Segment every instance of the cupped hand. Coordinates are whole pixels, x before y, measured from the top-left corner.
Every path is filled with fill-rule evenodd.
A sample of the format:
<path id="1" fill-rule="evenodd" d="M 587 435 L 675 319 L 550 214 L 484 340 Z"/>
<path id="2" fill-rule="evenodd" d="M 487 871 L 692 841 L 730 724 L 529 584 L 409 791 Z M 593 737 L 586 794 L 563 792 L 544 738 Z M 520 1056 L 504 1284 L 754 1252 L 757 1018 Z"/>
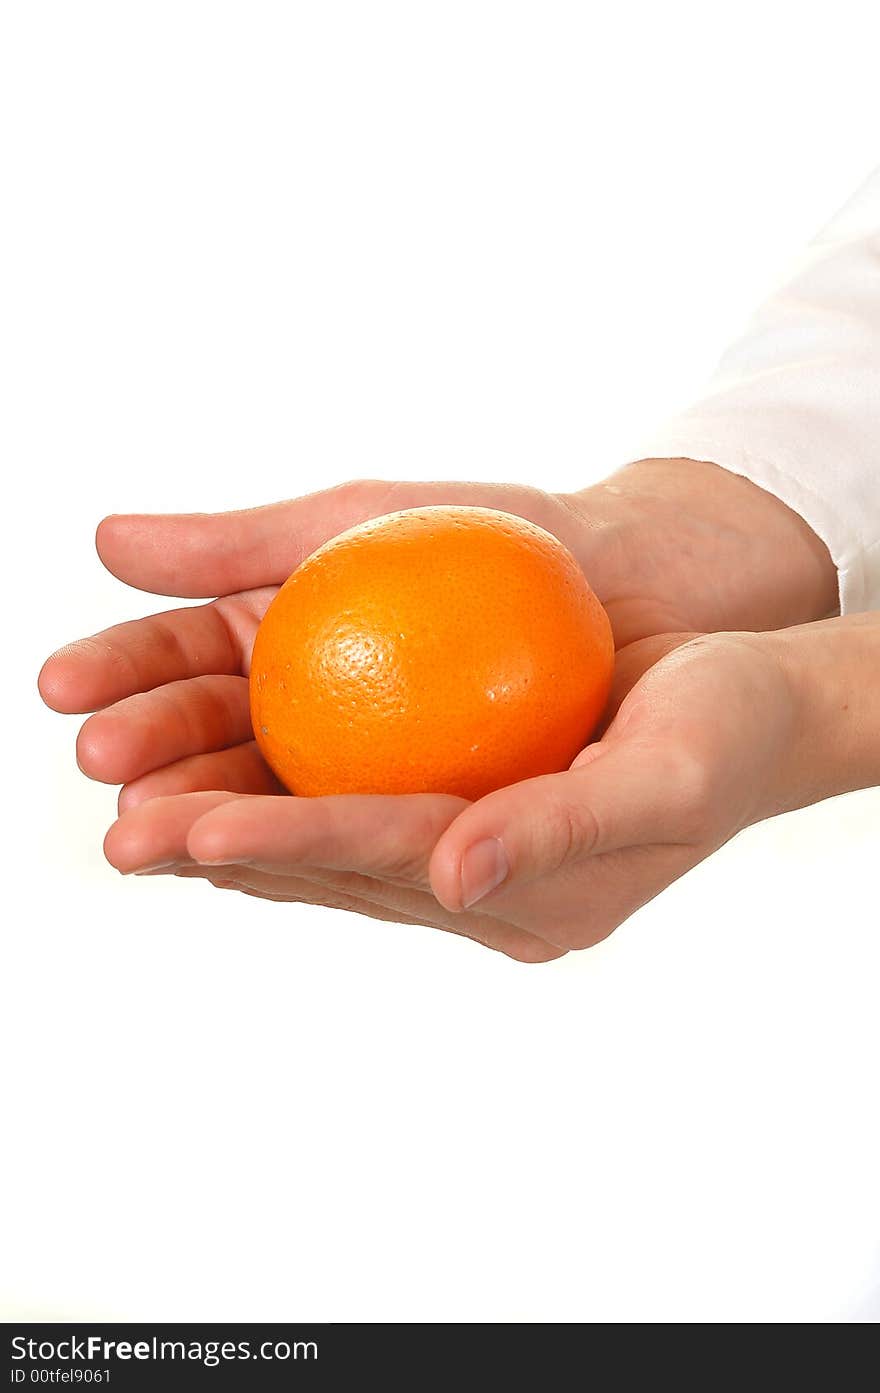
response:
<path id="1" fill-rule="evenodd" d="M 251 738 L 246 677 L 256 628 L 279 585 L 319 544 L 355 523 L 396 509 L 442 502 L 496 507 L 522 516 L 554 532 L 572 550 L 609 614 L 618 647 L 663 632 L 728 628 L 768 628 L 818 616 L 833 603 L 835 572 L 823 547 L 799 518 L 769 494 L 713 465 L 687 461 L 642 461 L 578 495 L 559 495 L 519 486 L 458 483 L 409 484 L 368 481 L 350 483 L 302 499 L 229 514 L 109 517 L 98 527 L 97 544 L 103 563 L 122 580 L 142 590 L 188 598 L 218 596 L 205 606 L 177 609 L 121 625 L 63 648 L 45 663 L 39 688 L 49 706 L 66 713 L 98 712 L 81 729 L 76 750 L 81 770 L 94 779 L 122 785 L 121 810 L 155 796 L 210 790 L 257 794 L 281 791 Z"/>
<path id="2" fill-rule="evenodd" d="M 800 519 L 756 487 L 707 463 L 647 460 L 578 495 L 556 495 L 518 486 L 355 482 L 298 500 L 225 515 L 118 516 L 105 519 L 96 536 L 99 555 L 113 574 L 139 589 L 189 598 L 219 596 L 205 605 L 174 610 L 119 625 L 62 649 L 46 662 L 40 676 L 41 694 L 53 709 L 70 713 L 94 712 L 79 732 L 76 757 L 87 776 L 121 786 L 120 813 L 139 811 L 138 855 L 149 862 L 186 860 L 186 838 L 199 812 L 242 795 L 272 798 L 275 818 L 283 791 L 259 754 L 250 727 L 247 676 L 256 627 L 281 582 L 322 542 L 353 524 L 396 509 L 441 502 L 496 507 L 526 517 L 556 534 L 574 553 L 609 614 L 622 657 L 621 674 L 669 647 L 669 640 L 637 645 L 665 632 L 721 627 L 762 628 L 812 617 L 829 607 L 832 592 L 822 548 Z M 249 883 L 226 876 L 250 893 L 314 900 L 317 875 L 327 902 L 354 909 L 368 903 L 374 917 L 407 917 L 473 932 L 500 946 L 530 953 L 541 957 L 561 950 L 530 928 L 461 910 L 437 860 L 428 878 L 429 848 L 442 837 L 447 849 L 458 814 L 478 815 L 454 799 L 308 803 L 284 798 L 284 818 L 296 818 L 309 847 L 334 846 L 302 862 L 313 876 L 286 872 L 285 885 L 266 885 L 252 866 Z M 576 783 L 613 741 L 610 731 L 602 745 L 590 747 L 567 779 Z M 373 863 L 356 849 L 369 827 L 374 851 L 384 846 L 386 855 Z M 108 855 L 118 860 L 118 827 L 109 834 Z M 258 818 L 260 804 L 251 801 L 246 816 Z M 374 836 L 381 817 L 386 840 Z M 786 584 L 777 572 L 784 553 Z M 182 873 L 201 874 L 194 862 Z M 680 846 L 670 858 L 687 859 Z"/>
<path id="3" fill-rule="evenodd" d="M 325 541 L 357 523 L 393 510 L 443 501 L 495 507 L 522 515 L 553 531 L 572 546 L 588 546 L 588 526 L 575 504 L 537 489 L 473 484 L 414 484 L 356 481 L 297 500 L 226 514 L 111 516 L 100 524 L 95 542 L 104 565 L 119 578 L 138 589 L 189 598 L 218 596 L 205 605 L 172 610 L 116 626 L 59 650 L 45 663 L 38 683 L 45 702 L 65 713 L 97 712 L 82 726 L 77 743 L 78 764 L 90 778 L 122 786 L 120 810 L 159 795 L 215 789 L 254 793 L 283 791 L 257 751 L 250 726 L 247 677 L 256 628 L 278 588 L 301 561 Z"/>
<path id="4" fill-rule="evenodd" d="M 523 961 L 545 961 L 598 942 L 641 906 L 751 822 L 778 810 L 776 778 L 791 741 L 796 707 L 783 668 L 755 635 L 647 638 L 621 653 L 611 722 L 600 741 L 586 748 L 567 772 L 537 778 L 497 791 L 474 803 L 438 795 L 302 798 L 214 791 L 163 796 L 125 812 L 107 834 L 105 852 L 118 869 L 205 878 L 216 886 L 278 901 L 301 901 L 349 910 L 375 918 L 449 929 Z"/>
<path id="5" fill-rule="evenodd" d="M 77 743 L 78 765 L 91 778 L 121 786 L 120 811 L 159 795 L 210 790 L 258 793 L 284 792 L 256 749 L 250 724 L 247 677 L 256 628 L 278 587 L 305 557 L 327 539 L 367 518 L 405 507 L 441 501 L 500 507 L 548 527 L 588 560 L 590 576 L 614 614 L 614 582 L 602 579 L 607 524 L 585 514 L 574 501 L 526 488 L 465 484 L 396 484 L 362 480 L 289 502 L 222 515 L 116 516 L 103 520 L 95 539 L 101 559 L 111 572 L 132 586 L 156 593 L 189 597 L 219 596 L 208 604 L 168 611 L 127 623 L 67 646 L 48 660 L 40 676 L 40 692 L 53 709 L 70 713 L 97 712 L 82 726 Z M 648 594 L 642 606 L 640 625 L 649 632 L 659 600 Z M 632 599 L 626 596 L 627 626 L 633 622 Z"/>

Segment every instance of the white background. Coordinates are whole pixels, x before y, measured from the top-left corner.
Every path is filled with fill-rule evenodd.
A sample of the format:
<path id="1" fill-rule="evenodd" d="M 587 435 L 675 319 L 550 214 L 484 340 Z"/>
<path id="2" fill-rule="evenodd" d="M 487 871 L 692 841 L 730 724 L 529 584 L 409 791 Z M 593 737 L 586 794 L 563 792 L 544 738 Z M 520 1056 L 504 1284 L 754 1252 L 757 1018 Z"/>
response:
<path id="1" fill-rule="evenodd" d="M 156 606 L 102 573 L 91 543 L 95 524 L 106 511 L 224 509 L 292 495 L 353 475 L 513 479 L 572 488 L 608 472 L 697 387 L 747 313 L 877 160 L 877 44 L 868 5 L 559 3 L 47 3 L 4 5 L 0 55 L 5 650 L 4 857 L 0 1306 L 7 1317 L 700 1320 L 871 1318 L 880 1314 L 877 848 L 880 796 L 861 794 L 749 831 L 595 949 L 540 968 L 523 967 L 447 935 L 215 893 L 207 884 L 122 879 L 101 860 L 115 793 L 78 775 L 72 749 L 77 722 L 42 709 L 34 685 L 41 659 L 61 643 Z"/>

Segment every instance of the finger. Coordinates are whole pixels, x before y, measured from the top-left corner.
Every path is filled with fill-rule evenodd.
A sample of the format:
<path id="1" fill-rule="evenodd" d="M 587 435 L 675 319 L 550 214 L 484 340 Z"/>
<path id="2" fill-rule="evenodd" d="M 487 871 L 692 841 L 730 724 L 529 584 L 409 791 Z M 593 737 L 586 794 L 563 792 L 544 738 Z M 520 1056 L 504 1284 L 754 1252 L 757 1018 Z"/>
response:
<path id="1" fill-rule="evenodd" d="M 120 785 L 181 759 L 241 744 L 252 736 L 247 680 L 238 676 L 212 675 L 167 684 L 155 690 L 129 697 L 87 719 L 77 738 L 77 759 L 81 770 L 93 779 Z"/>
<path id="2" fill-rule="evenodd" d="M 679 808 L 691 792 L 685 787 L 691 772 L 675 752 L 660 752 L 644 743 L 611 736 L 586 749 L 569 772 L 532 779 L 492 793 L 467 808 L 440 838 L 430 861 L 430 883 L 439 902 L 455 911 L 554 874 L 567 865 L 622 848 L 676 841 Z"/>
<path id="3" fill-rule="evenodd" d="M 109 829 L 104 840 L 104 853 L 108 861 L 123 874 L 191 862 L 185 846 L 189 830 L 203 813 L 225 802 L 237 799 L 240 795 L 228 792 L 210 791 L 151 800 L 123 813 Z"/>
<path id="4" fill-rule="evenodd" d="M 215 514 L 111 515 L 98 526 L 95 542 L 102 562 L 113 574 L 131 586 L 156 593 L 195 597 L 222 595 L 285 581 L 301 561 L 331 536 L 384 511 L 382 501 L 392 486 L 375 480 L 349 484 L 297 499 L 244 510 Z"/>
<path id="5" fill-rule="evenodd" d="M 102 562 L 112 573 L 132 586 L 155 593 L 194 597 L 225 595 L 254 587 L 281 584 L 307 556 L 332 537 L 354 525 L 391 511 L 440 503 L 498 507 L 527 517 L 567 536 L 572 533 L 572 515 L 537 490 L 464 482 L 394 483 L 361 479 L 297 499 L 250 509 L 219 514 L 113 515 L 100 522 L 95 540 Z"/>
<path id="6" fill-rule="evenodd" d="M 361 876 L 319 871 L 308 867 L 302 876 L 268 874 L 245 865 L 231 864 L 220 867 L 188 866 L 173 871 L 179 877 L 208 879 L 217 888 L 236 890 L 275 902 L 306 903 L 355 913 L 378 920 L 426 927 L 463 936 L 519 961 L 535 963 L 550 961 L 563 955 L 568 949 L 547 942 L 510 924 L 478 914 L 453 914 L 443 909 L 430 893 L 388 884 Z"/>
<path id="7" fill-rule="evenodd" d="M 263 759 L 254 740 L 227 749 L 181 759 L 165 767 L 156 769 L 125 785 L 120 791 L 118 805 L 120 814 L 151 799 L 201 791 L 221 790 L 245 794 L 284 795 L 285 791 Z"/>
<path id="8" fill-rule="evenodd" d="M 231 861 L 249 863 L 268 871 L 291 870 L 303 865 L 400 878 L 427 888 L 427 865 L 436 840 L 466 806 L 465 800 L 445 795 L 420 794 L 393 796 L 348 795 L 316 798 L 254 798 L 211 811 L 192 828 L 187 847 L 193 860 L 205 863 Z"/>
<path id="9" fill-rule="evenodd" d="M 328 871 L 313 867 L 304 867 L 301 877 L 265 873 L 247 865 L 237 865 L 233 871 L 238 884 L 272 895 L 276 898 L 283 897 L 283 886 L 297 885 L 300 899 L 304 888 L 309 902 L 326 904 L 328 894 L 346 897 L 359 907 L 357 912 L 370 914 L 370 907 L 381 907 L 383 918 L 389 917 L 398 922 L 421 923 L 440 930 L 466 936 L 489 948 L 528 962 L 548 961 L 568 951 L 500 918 L 478 913 L 455 914 L 440 906 L 431 892 L 357 873 Z M 215 874 L 226 878 L 227 867 L 204 868 L 214 879 Z"/>
<path id="10" fill-rule="evenodd" d="M 172 873 L 187 878 L 198 877 L 273 899 L 325 903 L 328 892 L 344 896 L 353 903 L 338 906 L 369 913 L 368 905 L 377 905 L 398 921 L 416 922 L 462 934 L 526 963 L 548 961 L 563 954 L 561 946 L 547 944 L 532 934 L 492 917 L 478 914 L 454 915 L 443 909 L 430 894 L 384 884 L 358 873 L 329 871 L 319 867 L 303 866 L 297 875 L 271 873 L 231 861 L 211 866 L 190 863 L 187 850 L 187 835 L 201 817 L 234 801 L 266 803 L 270 800 L 236 799 L 236 795 L 213 792 L 158 799 L 123 814 L 106 835 L 105 853 L 112 864 L 125 873 Z M 272 804 L 290 801 L 272 799 Z"/>
<path id="11" fill-rule="evenodd" d="M 245 671 L 258 624 L 274 592 L 262 591 L 239 597 L 233 608 L 230 602 L 174 610 L 113 626 L 96 635 L 68 644 L 46 660 L 37 682 L 43 699 L 51 708 L 64 713 L 81 713 L 99 710 L 135 693 L 150 690 L 167 683 L 209 673 L 239 674 Z"/>

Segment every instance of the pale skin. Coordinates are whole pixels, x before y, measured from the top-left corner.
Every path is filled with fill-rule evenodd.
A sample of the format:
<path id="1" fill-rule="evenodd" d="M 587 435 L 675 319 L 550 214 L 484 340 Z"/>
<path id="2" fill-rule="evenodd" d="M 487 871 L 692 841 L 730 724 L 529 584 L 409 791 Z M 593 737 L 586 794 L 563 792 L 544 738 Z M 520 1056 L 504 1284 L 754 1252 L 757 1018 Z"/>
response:
<path id="1" fill-rule="evenodd" d="M 121 787 L 118 818 L 105 838 L 105 855 L 122 873 L 175 874 L 266 899 L 315 903 L 388 920 L 451 930 L 526 962 L 546 961 L 596 942 L 748 824 L 836 793 L 880 783 L 880 722 L 871 674 L 880 671 L 880 614 L 833 619 L 837 601 L 836 571 L 826 549 L 802 519 L 764 490 L 705 461 L 639 461 L 580 494 L 556 495 L 515 486 L 357 482 L 298 500 L 227 515 L 113 516 L 100 523 L 96 542 L 103 563 L 124 582 L 157 594 L 220 599 L 121 625 L 58 650 L 39 674 L 42 698 L 58 712 L 93 713 L 80 730 L 76 755 L 84 774 Z M 251 735 L 246 681 L 255 628 L 279 585 L 318 544 L 357 522 L 395 509 L 443 502 L 497 507 L 528 518 L 558 535 L 574 553 L 610 615 L 618 650 L 615 688 L 605 728 L 566 771 L 505 788 L 471 804 L 451 796 L 295 798 L 286 794 L 262 760 Z"/>

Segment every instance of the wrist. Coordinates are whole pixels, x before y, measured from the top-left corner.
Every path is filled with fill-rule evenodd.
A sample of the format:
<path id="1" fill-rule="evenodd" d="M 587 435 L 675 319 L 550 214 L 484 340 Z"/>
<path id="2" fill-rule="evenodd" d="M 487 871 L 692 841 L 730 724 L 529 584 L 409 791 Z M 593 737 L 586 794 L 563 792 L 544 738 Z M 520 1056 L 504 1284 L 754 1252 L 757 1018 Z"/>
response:
<path id="1" fill-rule="evenodd" d="M 837 795 L 880 784 L 880 710 L 873 674 L 880 672 L 880 613 L 863 613 L 752 637 L 752 641 L 775 661 L 790 693 L 794 715 L 791 743 L 781 766 L 781 774 L 773 798 L 779 803 L 764 815 L 791 810 Z"/>
<path id="2" fill-rule="evenodd" d="M 670 459 L 635 461 L 600 483 L 569 496 L 569 502 L 595 523 L 610 528 L 609 545 L 615 535 L 629 534 L 633 545 L 620 551 L 634 553 L 655 576 L 661 567 L 668 574 L 670 588 L 681 596 L 680 627 L 707 630 L 770 630 L 810 622 L 836 613 L 838 602 L 837 572 L 826 546 L 799 515 L 780 500 L 747 479 L 706 461 Z"/>

